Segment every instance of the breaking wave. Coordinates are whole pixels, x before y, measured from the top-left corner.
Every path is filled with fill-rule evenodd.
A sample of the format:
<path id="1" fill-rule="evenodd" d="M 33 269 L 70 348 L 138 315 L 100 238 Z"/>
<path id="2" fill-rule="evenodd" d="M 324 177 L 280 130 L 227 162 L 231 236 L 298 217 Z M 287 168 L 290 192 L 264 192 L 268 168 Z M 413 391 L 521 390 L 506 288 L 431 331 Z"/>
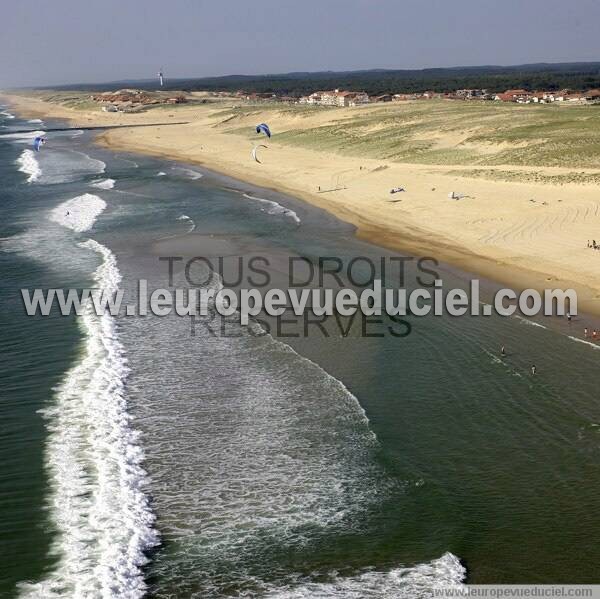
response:
<path id="1" fill-rule="evenodd" d="M 177 173 L 180 173 L 192 180 L 196 180 L 202 178 L 203 174 L 195 170 L 183 167 L 172 167 L 171 171 L 172 170 Z"/>
<path id="2" fill-rule="evenodd" d="M 98 196 L 91 194 L 85 193 L 61 204 L 52 211 L 50 215 L 51 220 L 77 232 L 83 232 L 91 229 L 97 218 L 106 209 L 106 203 Z"/>
<path id="3" fill-rule="evenodd" d="M 106 179 L 99 179 L 91 182 L 90 186 L 106 190 L 113 189 L 116 182 L 114 179 L 108 178 Z"/>
<path id="4" fill-rule="evenodd" d="M 30 176 L 27 181 L 48 184 L 56 184 L 76 181 L 87 175 L 98 175 L 104 172 L 106 165 L 103 161 L 93 158 L 82 152 L 52 146 L 52 140 L 38 153 L 29 148 L 24 150 L 16 161 L 20 171 Z M 0 138 L 13 139 L 16 144 L 26 144 L 31 146 L 31 142 L 37 136 L 46 134 L 42 131 L 36 131 L 27 133 L 0 134 Z"/>
<path id="5" fill-rule="evenodd" d="M 0 135 L 0 138 L 5 139 L 10 139 L 20 143 L 29 143 L 35 139 L 35 137 L 45 135 L 45 131 L 29 131 L 31 132 L 11 133 L 4 133 Z"/>
<path id="6" fill-rule="evenodd" d="M 27 182 L 30 183 L 37 181 L 42 174 L 42 170 L 33 150 L 25 149 L 16 161 L 19 167 L 19 171 L 27 175 L 28 175 Z"/>
<path id="7" fill-rule="evenodd" d="M 289 572 L 287 563 L 282 567 L 280 556 L 292 551 L 305 556 L 322 540 L 361 535 L 371 526 L 370 515 L 375 507 L 404 492 L 408 483 L 390 477 L 378 460 L 379 444 L 360 402 L 342 382 L 286 344 L 270 336 L 259 323 L 250 323 L 253 335 L 243 336 L 232 322 L 231 336 L 210 336 L 198 321 L 195 334 L 182 352 L 181 338 L 189 334 L 189 323 L 172 315 L 162 318 L 128 319 L 123 328 L 132 366 L 132 398 L 148 443 L 148 465 L 166 551 L 156 553 L 148 571 L 157 584 L 152 590 L 155 597 L 290 597 L 432 597 L 434 586 L 461 582 L 465 570 L 451 553 L 429 563 L 383 571 L 364 568 L 351 577 L 324 572 Z M 191 372 L 187 358 L 191 350 L 204 357 Z M 153 361 L 150 369 L 147 363 L 158 351 L 170 356 L 168 361 Z M 218 275 L 212 272 L 210 287 L 223 288 Z M 200 267 L 193 275 L 206 280 L 210 272 Z M 415 589 L 426 589 L 429 594 L 415 595 Z M 165 397 L 164 388 L 176 391 Z"/>
<path id="8" fill-rule="evenodd" d="M 76 181 L 88 175 L 99 175 L 104 173 L 106 165 L 103 161 L 93 158 L 83 152 L 75 150 L 69 150 L 52 146 L 51 140 L 40 153 L 40 159 L 43 171 L 43 175 L 39 183 L 54 184 Z"/>
<path id="9" fill-rule="evenodd" d="M 515 318 L 525 325 L 539 327 L 537 328 L 547 329 L 547 327 L 535 321 L 527 319 L 523 317 L 516 314 L 515 313 L 514 318 Z"/>
<path id="10" fill-rule="evenodd" d="M 181 221 L 186 221 L 190 226 L 190 228 L 188 232 L 190 232 L 194 231 L 196 227 L 195 223 L 192 218 L 187 215 L 182 215 L 177 219 Z"/>
<path id="11" fill-rule="evenodd" d="M 595 350 L 600 350 L 600 345 L 596 343 L 569 335 L 567 337 L 571 340 L 580 343 L 584 344 L 590 347 Z"/>
<path id="12" fill-rule="evenodd" d="M 142 467 L 143 454 L 138 444 L 137 434 L 131 429 L 124 393 L 128 370 L 122 346 L 118 339 L 115 319 L 107 313 L 100 316 L 94 313 L 92 302 L 88 299 L 79 322 L 85 336 L 83 354 L 79 363 L 66 373 L 63 381 L 55 390 L 53 405 L 42 411 L 49 433 L 46 451 L 46 460 L 51 489 L 48 508 L 57 535 L 51 550 L 58 562 L 54 570 L 39 582 L 20 584 L 21 598 L 114 597 L 136 599 L 145 595 L 146 587 L 141 569 L 147 561 L 145 552 L 158 544 L 158 536 L 153 526 L 154 518 L 145 495 L 146 475 Z M 102 256 L 102 263 L 94 273 L 96 286 L 111 294 L 116 291 L 121 278 L 114 256 L 110 250 L 91 239 L 80 245 Z"/>
<path id="13" fill-rule="evenodd" d="M 255 201 L 260 202 L 269 206 L 269 208 L 265 208 L 264 211 L 271 215 L 282 215 L 290 218 L 300 225 L 301 220 L 293 210 L 289 209 L 274 201 L 256 197 L 245 193 L 244 192 L 243 196 L 251 200 Z"/>
<path id="14" fill-rule="evenodd" d="M 387 572 L 369 571 L 359 575 L 350 577 L 340 577 L 335 572 L 331 573 L 329 582 L 317 583 L 306 583 L 268 592 L 265 596 L 271 599 L 329 599 L 333 598 L 354 599 L 415 599 L 435 596 L 435 590 L 447 590 L 454 587 L 457 593 L 464 588 L 461 584 L 465 577 L 466 570 L 457 557 L 448 551 L 441 557 L 431 562 L 410 567 L 395 568 Z"/>

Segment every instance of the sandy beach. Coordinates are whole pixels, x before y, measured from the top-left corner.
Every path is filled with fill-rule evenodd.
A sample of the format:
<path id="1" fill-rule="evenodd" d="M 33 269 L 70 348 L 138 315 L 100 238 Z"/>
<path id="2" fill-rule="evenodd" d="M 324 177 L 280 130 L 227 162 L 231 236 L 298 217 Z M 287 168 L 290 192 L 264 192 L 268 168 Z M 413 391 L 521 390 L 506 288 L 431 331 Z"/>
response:
<path id="1" fill-rule="evenodd" d="M 600 252 L 587 248 L 587 240 L 600 239 L 600 169 L 591 164 L 560 166 L 509 164 L 482 166 L 478 162 L 453 165 L 443 161 L 422 163 L 377 157 L 351 147 L 331 150 L 325 144 L 320 148 L 296 141 L 307 130 L 328 132 L 352 122 L 358 115 L 369 118 L 366 133 L 385 130 L 390 118 L 399 118 L 415 104 L 409 102 L 383 106 L 306 111 L 303 107 L 246 106 L 240 112 L 233 101 L 159 108 L 136 114 L 106 113 L 97 108 L 77 109 L 31 97 L 11 95 L 3 97 L 22 116 L 66 119 L 74 126 L 132 125 L 186 121 L 182 125 L 113 129 L 99 134 L 98 141 L 107 147 L 165 157 L 195 163 L 257 185 L 291 194 L 328 210 L 357 227 L 357 235 L 376 244 L 421 255 L 432 255 L 460 268 L 518 288 L 573 287 L 579 292 L 579 311 L 600 314 Z M 419 135 L 441 153 L 458 148 L 483 156 L 498 154 L 507 149 L 506 145 L 475 144 L 468 141 L 471 124 L 465 120 L 462 133 L 455 127 Z M 255 124 L 268 121 L 274 136 L 268 141 L 254 133 Z M 261 165 L 252 159 L 251 149 L 260 142 L 269 147 L 259 149 Z M 457 201 L 448 197 L 453 191 L 465 195 Z M 390 196 L 390 189 L 401 186 L 405 191 Z"/>

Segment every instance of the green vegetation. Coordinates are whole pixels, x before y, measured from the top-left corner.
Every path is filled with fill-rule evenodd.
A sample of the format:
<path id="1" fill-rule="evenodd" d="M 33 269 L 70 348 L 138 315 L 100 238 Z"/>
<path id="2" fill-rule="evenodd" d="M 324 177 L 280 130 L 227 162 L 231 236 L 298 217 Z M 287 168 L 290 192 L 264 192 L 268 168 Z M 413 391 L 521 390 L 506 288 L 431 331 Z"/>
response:
<path id="1" fill-rule="evenodd" d="M 307 118 L 291 128 L 283 126 L 277 133 L 277 142 L 330 152 L 402 162 L 455 166 L 484 166 L 511 165 L 541 167 L 551 166 L 600 169 L 600 106 L 522 105 L 493 102 L 433 101 L 395 103 L 366 108 L 347 109 L 325 108 L 332 117 L 324 125 L 312 126 Z M 261 105 L 257 106 L 242 106 L 219 113 L 220 126 L 230 133 L 248 134 L 248 128 L 239 121 L 252 115 L 272 113 L 273 124 L 278 117 L 315 115 L 314 108 L 302 106 Z"/>
<path id="2" fill-rule="evenodd" d="M 22 94 L 27 97 L 32 97 L 44 101 L 60 105 L 69 108 L 80 110 L 89 110 L 98 109 L 98 104 L 90 99 L 90 92 L 60 91 L 40 91 L 32 90 Z"/>
<path id="3" fill-rule="evenodd" d="M 76 110 L 86 110 L 97 111 L 101 110 L 102 104 L 90 98 L 94 92 L 88 91 L 29 90 L 26 92 L 11 92 L 17 95 L 34 98 L 68 108 Z M 178 104 L 137 104 L 127 110 L 129 112 L 166 111 L 172 112 L 186 106 L 195 105 L 209 104 L 214 102 L 214 100 L 202 98 L 190 98 L 186 103 Z M 170 95 L 168 92 L 150 94 L 164 102 Z"/>
<path id="4" fill-rule="evenodd" d="M 554 175 L 536 171 L 514 171 L 499 169 L 470 169 L 466 170 L 453 170 L 447 171 L 447 174 L 457 176 L 476 178 L 507 182 L 522 182 L 559 186 L 569 184 L 596 185 L 600 184 L 600 174 L 581 172 L 576 172 L 565 174 Z"/>
<path id="5" fill-rule="evenodd" d="M 418 70 L 385 70 L 381 69 L 343 72 L 294 73 L 251 76 L 233 75 L 229 76 L 189 79 L 166 79 L 165 89 L 203 90 L 208 91 L 235 91 L 241 89 L 251 92 L 283 94 L 297 97 L 321 89 L 332 89 L 336 88 L 366 92 L 370 94 L 422 92 L 428 90 L 446 92 L 464 88 L 486 88 L 493 92 L 498 92 L 513 88 L 556 90 L 565 88 L 576 89 L 588 89 L 600 87 L 600 62 L 590 63 L 566 63 L 550 64 L 544 63 L 513 66 L 495 66 L 438 68 Z M 114 89 L 118 87 L 133 87 L 147 89 L 157 89 L 156 79 L 141 81 L 122 82 L 100 85 L 81 85 L 65 86 L 61 89 Z"/>

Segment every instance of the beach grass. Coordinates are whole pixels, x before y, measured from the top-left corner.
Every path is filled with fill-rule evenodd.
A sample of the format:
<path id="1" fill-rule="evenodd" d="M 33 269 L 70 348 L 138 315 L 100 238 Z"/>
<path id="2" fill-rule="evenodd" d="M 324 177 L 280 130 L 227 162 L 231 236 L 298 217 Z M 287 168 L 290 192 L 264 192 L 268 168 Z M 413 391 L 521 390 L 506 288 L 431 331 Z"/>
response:
<path id="1" fill-rule="evenodd" d="M 600 106 L 546 105 L 524 105 L 484 102 L 437 101 L 433 100 L 344 109 L 292 105 L 284 107 L 265 104 L 251 106 L 245 105 L 223 109 L 216 114 L 217 124 L 226 127 L 229 133 L 251 136 L 246 122 L 254 116 L 269 116 L 273 119 L 272 128 L 280 121 L 286 124 L 277 134 L 277 143 L 351 156 L 359 156 L 407 163 L 458 166 L 491 166 L 508 165 L 538 167 L 600 168 Z M 323 123 L 323 112 L 331 117 Z"/>

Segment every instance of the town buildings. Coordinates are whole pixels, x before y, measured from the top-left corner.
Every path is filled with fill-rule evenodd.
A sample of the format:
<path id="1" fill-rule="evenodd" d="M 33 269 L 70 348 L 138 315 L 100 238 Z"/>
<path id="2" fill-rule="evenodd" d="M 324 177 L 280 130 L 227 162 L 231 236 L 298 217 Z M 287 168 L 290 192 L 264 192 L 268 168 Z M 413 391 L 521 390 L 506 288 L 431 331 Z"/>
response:
<path id="1" fill-rule="evenodd" d="M 337 107 L 351 107 L 364 105 L 372 103 L 384 103 L 389 102 L 442 99 L 447 100 L 511 102 L 521 104 L 547 104 L 557 102 L 564 102 L 570 104 L 589 104 L 600 103 L 600 90 L 596 89 L 580 92 L 571 90 L 547 91 L 530 91 L 523 89 L 510 89 L 503 92 L 493 93 L 485 89 L 460 89 L 444 93 L 431 91 L 408 93 L 382 93 L 370 97 L 367 93 L 336 89 L 327 91 L 316 91 L 308 95 L 297 98 L 288 95 L 284 96 L 268 93 L 255 93 L 237 92 L 235 96 L 251 102 L 278 102 Z"/>
<path id="2" fill-rule="evenodd" d="M 356 106 L 369 103 L 369 96 L 364 92 L 341 91 L 338 89 L 330 91 L 318 91 L 306 96 L 300 98 L 299 103 L 304 104 L 345 107 L 350 106 Z"/>

